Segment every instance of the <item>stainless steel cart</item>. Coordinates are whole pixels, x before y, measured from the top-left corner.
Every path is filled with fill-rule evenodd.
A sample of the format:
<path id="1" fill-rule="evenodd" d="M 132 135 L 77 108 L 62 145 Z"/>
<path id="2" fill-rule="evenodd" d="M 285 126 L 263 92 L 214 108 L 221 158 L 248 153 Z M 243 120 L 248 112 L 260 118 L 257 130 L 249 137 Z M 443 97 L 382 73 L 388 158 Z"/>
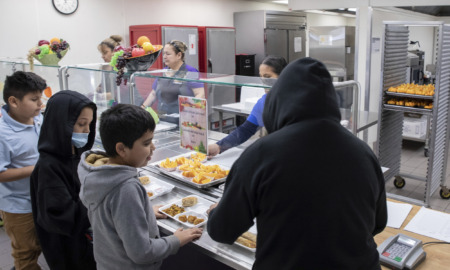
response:
<path id="1" fill-rule="evenodd" d="M 386 182 L 394 177 L 394 183 L 397 188 L 403 187 L 405 183 L 404 177 L 425 181 L 425 192 L 423 201 L 404 196 L 388 193 L 388 197 L 422 205 L 429 206 L 429 201 L 434 192 L 441 187 L 441 197 L 450 199 L 450 194 L 444 185 L 446 173 L 449 129 L 450 71 L 450 26 L 440 22 L 397 22 L 389 21 L 384 23 L 381 83 L 382 87 L 380 102 L 378 134 L 378 156 L 381 166 L 391 168 L 385 174 Z M 406 66 L 410 27 L 425 27 L 435 27 L 436 38 L 435 45 L 436 80 L 434 96 L 428 98 L 433 101 L 433 108 L 429 109 L 390 105 L 385 104 L 390 95 L 387 91 L 389 87 L 394 87 L 406 83 Z M 405 112 L 418 113 L 427 115 L 431 118 L 432 124 L 429 139 L 429 152 L 427 172 L 426 178 L 413 175 L 400 175 L 400 162 L 402 146 L 402 125 Z M 411 99 L 423 99 L 427 97 L 407 95 Z"/>

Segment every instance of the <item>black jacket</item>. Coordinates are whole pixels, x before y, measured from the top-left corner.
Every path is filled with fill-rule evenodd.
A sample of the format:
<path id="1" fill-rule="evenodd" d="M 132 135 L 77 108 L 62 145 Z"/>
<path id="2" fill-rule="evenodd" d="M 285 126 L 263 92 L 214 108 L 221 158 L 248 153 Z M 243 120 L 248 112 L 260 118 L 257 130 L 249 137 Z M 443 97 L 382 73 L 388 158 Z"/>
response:
<path id="1" fill-rule="evenodd" d="M 213 240 L 231 244 L 252 225 L 255 216 L 257 220 L 257 248 L 254 269 L 380 269 L 379 258 L 373 236 L 384 229 L 387 221 L 386 197 L 383 174 L 376 157 L 368 146 L 340 125 L 340 114 L 331 77 L 323 64 L 311 58 L 306 58 L 296 61 L 287 66 L 267 96 L 262 119 L 269 134 L 251 145 L 233 165 L 226 183 L 224 194 L 216 209 L 211 212 L 207 225 L 208 231 Z"/>
<path id="2" fill-rule="evenodd" d="M 96 110 L 94 110 L 94 118 L 90 126 L 89 140 L 86 146 L 80 149 L 76 149 L 76 155 L 72 154 L 72 146 L 71 139 L 74 125 L 82 109 L 89 104 L 95 106 L 88 98 L 76 92 L 66 90 L 58 92 L 49 99 L 44 115 L 44 119 L 38 144 L 38 148 L 40 155 L 39 159 L 31 176 L 31 184 L 30 189 L 33 215 L 37 233 L 46 260 L 50 268 L 55 270 L 76 269 L 95 269 L 92 246 L 85 236 L 86 231 L 90 226 L 86 209 L 79 198 L 80 183 L 77 172 L 77 168 L 81 153 L 91 148 L 95 140 Z"/>

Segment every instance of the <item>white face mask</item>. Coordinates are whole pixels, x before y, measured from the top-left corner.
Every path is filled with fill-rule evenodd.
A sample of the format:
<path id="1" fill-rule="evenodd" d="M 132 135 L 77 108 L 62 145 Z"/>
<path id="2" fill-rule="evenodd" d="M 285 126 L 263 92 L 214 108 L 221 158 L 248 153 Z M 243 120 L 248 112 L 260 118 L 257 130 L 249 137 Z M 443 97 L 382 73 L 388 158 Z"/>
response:
<path id="1" fill-rule="evenodd" d="M 85 146 L 87 144 L 88 140 L 89 133 L 75 133 L 75 131 L 72 135 L 72 144 L 77 148 L 81 148 Z"/>

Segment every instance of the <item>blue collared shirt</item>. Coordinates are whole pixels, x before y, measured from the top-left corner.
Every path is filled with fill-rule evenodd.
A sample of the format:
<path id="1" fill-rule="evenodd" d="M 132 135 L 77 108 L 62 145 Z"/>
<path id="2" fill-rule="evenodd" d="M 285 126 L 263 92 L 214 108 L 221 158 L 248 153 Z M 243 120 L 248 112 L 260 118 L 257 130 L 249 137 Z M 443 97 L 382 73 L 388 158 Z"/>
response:
<path id="1" fill-rule="evenodd" d="M 265 102 L 267 94 L 264 94 L 257 102 L 253 108 L 251 112 L 251 113 L 247 119 L 247 121 L 248 121 L 260 127 L 263 127 L 264 125 L 262 116 Z"/>
<path id="2" fill-rule="evenodd" d="M 0 173 L 12 168 L 20 168 L 36 164 L 39 156 L 38 149 L 38 140 L 43 118 L 41 114 L 35 117 L 33 125 L 26 125 L 18 122 L 8 115 L 9 110 L 8 105 L 4 105 L 1 110 L 2 114 L 0 118 Z M 0 183 L 0 210 L 11 213 L 32 213 L 30 194 L 30 178 L 27 177 L 22 179 L 10 182 Z"/>

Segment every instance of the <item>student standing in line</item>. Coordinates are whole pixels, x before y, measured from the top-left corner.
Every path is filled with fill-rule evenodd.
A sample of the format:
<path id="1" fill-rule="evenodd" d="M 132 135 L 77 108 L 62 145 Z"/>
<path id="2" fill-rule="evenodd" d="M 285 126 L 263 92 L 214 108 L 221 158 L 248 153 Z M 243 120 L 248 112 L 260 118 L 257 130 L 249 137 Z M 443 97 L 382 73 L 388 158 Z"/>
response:
<path id="1" fill-rule="evenodd" d="M 289 64 L 285 69 L 267 96 L 262 118 L 269 134 L 250 145 L 233 165 L 227 179 L 223 196 L 215 209 L 212 205 L 207 226 L 208 232 L 213 240 L 230 244 L 251 227 L 255 218 L 257 227 L 256 259 L 252 269 L 358 269 L 371 270 L 380 269 L 379 256 L 373 236 L 384 230 L 387 220 L 387 210 L 384 178 L 378 160 L 367 144 L 362 141 L 341 125 L 337 98 L 330 74 L 322 63 L 312 58 L 303 58 Z M 332 187 L 332 192 L 326 187 Z"/>
<path id="2" fill-rule="evenodd" d="M 216 143 L 208 145 L 208 152 L 210 158 L 225 151 L 231 148 L 239 145 L 245 142 L 256 133 L 258 129 L 264 126 L 262 115 L 268 89 L 266 89 L 266 93 L 259 99 L 245 122 L 234 130 L 234 131 L 224 138 Z M 282 57 L 278 56 L 267 56 L 262 62 L 259 67 L 259 72 L 260 76 L 265 83 L 272 85 L 279 76 L 287 64 L 286 60 Z"/>
<path id="3" fill-rule="evenodd" d="M 152 206 L 145 189 L 141 184 L 137 176 L 137 168 L 146 165 L 150 159 L 155 148 L 152 141 L 155 127 L 155 123 L 151 115 L 142 108 L 132 105 L 119 104 L 101 114 L 100 134 L 106 153 L 102 151 L 93 151 L 85 152 L 82 156 L 78 171 L 81 182 L 80 198 L 88 210 L 89 218 L 92 224 L 94 239 L 94 253 L 99 269 L 117 269 L 118 265 L 122 269 L 159 269 L 164 259 L 178 251 L 179 247 L 184 245 L 201 236 L 202 230 L 198 228 L 184 229 L 180 228 L 171 236 L 161 237 L 156 222 L 156 218 L 166 218 L 158 210 L 159 206 Z"/>
<path id="4" fill-rule="evenodd" d="M 37 232 L 46 261 L 52 270 L 83 270 L 96 269 L 96 265 L 94 260 L 92 243 L 89 234 L 90 225 L 85 207 L 79 199 L 80 182 L 78 178 L 77 169 L 81 154 L 92 147 L 95 137 L 96 115 L 96 105 L 83 95 L 75 91 L 65 90 L 54 94 L 49 100 L 44 115 L 44 121 L 39 139 L 38 148 L 40 156 L 35 168 L 31 176 L 31 199 L 33 211 L 33 216 Z"/>
<path id="5" fill-rule="evenodd" d="M 18 71 L 6 78 L 3 93 L 3 98 L 6 104 L 1 108 L 2 116 L 0 120 L 0 215 L 4 222 L 5 230 L 11 241 L 12 253 L 14 260 L 14 269 L 25 269 L 29 270 L 40 269 L 37 261 L 41 251 L 33 220 L 30 193 L 29 178 L 39 157 L 37 145 L 42 122 L 41 110 L 42 106 L 42 93 L 46 86 L 45 80 L 31 72 Z"/>

